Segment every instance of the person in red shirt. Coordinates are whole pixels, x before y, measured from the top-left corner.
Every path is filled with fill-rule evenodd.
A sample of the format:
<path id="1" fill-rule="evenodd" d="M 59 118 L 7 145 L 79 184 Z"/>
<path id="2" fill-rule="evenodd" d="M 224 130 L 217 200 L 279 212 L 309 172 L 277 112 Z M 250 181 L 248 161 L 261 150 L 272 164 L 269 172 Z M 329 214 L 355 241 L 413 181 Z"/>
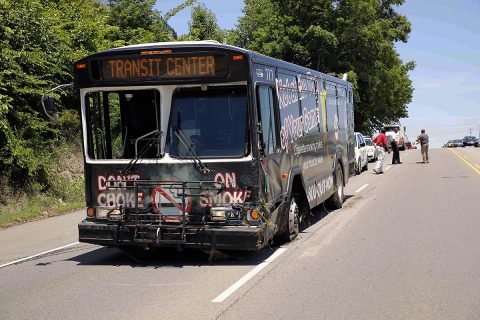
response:
<path id="1" fill-rule="evenodd" d="M 373 140 L 376 146 L 377 157 L 377 161 L 373 170 L 374 173 L 378 174 L 382 174 L 383 172 L 383 163 L 385 155 L 385 151 L 388 151 L 387 139 L 386 134 L 386 130 L 382 129 L 379 135 L 376 136 Z"/>

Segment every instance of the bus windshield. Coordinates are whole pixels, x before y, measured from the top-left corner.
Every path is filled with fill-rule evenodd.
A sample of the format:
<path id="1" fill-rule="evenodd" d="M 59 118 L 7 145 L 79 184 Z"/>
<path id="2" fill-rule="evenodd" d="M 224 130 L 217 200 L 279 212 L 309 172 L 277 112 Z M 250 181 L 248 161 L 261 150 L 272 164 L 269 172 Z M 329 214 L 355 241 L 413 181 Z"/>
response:
<path id="1" fill-rule="evenodd" d="M 161 134 L 160 121 L 160 91 L 151 89 L 146 90 L 101 91 L 87 93 L 85 99 L 87 122 L 87 140 L 88 154 L 91 159 L 129 159 L 138 157 L 147 158 L 161 158 L 160 141 Z"/>
<path id="2" fill-rule="evenodd" d="M 187 151 L 187 145 L 200 157 L 208 158 L 221 157 L 244 157 L 248 152 L 247 105 L 246 87 L 221 87 L 185 88 L 179 89 L 174 93 L 170 118 L 169 143 L 168 151 L 171 157 L 190 158 L 191 154 Z M 182 142 L 174 132 L 181 131 L 186 141 Z"/>

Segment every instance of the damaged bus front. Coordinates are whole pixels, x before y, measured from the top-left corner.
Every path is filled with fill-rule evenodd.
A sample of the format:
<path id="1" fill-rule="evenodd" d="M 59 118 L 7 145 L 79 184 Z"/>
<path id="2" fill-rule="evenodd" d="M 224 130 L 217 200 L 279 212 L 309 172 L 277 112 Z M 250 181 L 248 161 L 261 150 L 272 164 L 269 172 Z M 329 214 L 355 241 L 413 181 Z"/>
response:
<path id="1" fill-rule="evenodd" d="M 302 98 L 302 82 L 310 81 L 311 101 L 308 126 L 318 131 L 318 135 L 309 135 L 298 128 L 297 132 L 282 132 L 280 109 L 277 96 L 280 89 L 275 89 L 276 71 L 263 77 L 270 82 L 266 95 L 258 96 L 260 89 L 255 87 L 260 73 L 253 71 L 253 53 L 242 49 L 210 42 L 137 45 L 104 51 L 82 59 L 75 64 L 75 87 L 80 93 L 83 146 L 84 150 L 87 216 L 79 225 L 79 241 L 115 247 L 188 247 L 202 249 L 258 250 L 268 245 L 277 234 L 288 240 L 298 231 L 298 204 L 307 209 L 331 198 L 338 208 L 343 201 L 343 187 L 349 176 L 347 113 L 344 107 L 345 125 L 341 131 L 338 127 L 338 114 L 335 121 L 336 131 L 327 132 L 326 96 L 322 98 L 321 81 L 313 80 L 314 76 L 294 77 L 296 85 L 287 88 Z M 269 124 L 261 121 L 260 99 L 269 97 L 273 107 Z M 318 172 L 311 177 L 302 175 L 302 170 L 313 172 L 313 166 Z M 301 156 L 292 150 L 303 150 Z M 338 142 L 329 141 L 336 135 Z M 309 146 L 315 146 L 316 150 L 308 150 Z M 294 197 L 298 200 L 292 205 Z"/>

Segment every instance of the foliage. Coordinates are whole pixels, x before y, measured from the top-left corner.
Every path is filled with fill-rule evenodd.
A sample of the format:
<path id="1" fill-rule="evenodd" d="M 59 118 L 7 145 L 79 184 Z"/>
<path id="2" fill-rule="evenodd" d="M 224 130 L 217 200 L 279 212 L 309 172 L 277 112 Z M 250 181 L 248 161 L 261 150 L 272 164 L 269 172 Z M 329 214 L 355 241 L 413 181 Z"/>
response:
<path id="1" fill-rule="evenodd" d="M 181 37 L 180 40 L 188 40 L 192 41 L 207 40 L 216 40 L 222 43 L 227 33 L 219 27 L 214 13 L 203 4 L 196 4 L 192 9 L 191 16 L 191 20 L 189 23 L 189 33 Z"/>
<path id="2" fill-rule="evenodd" d="M 45 91 L 59 84 L 73 82 L 72 66 L 74 62 L 92 53 L 119 46 L 145 42 L 168 41 L 176 38 L 176 33 L 168 24 L 168 20 L 182 9 L 194 5 L 187 35 L 182 36 L 181 40 L 199 40 L 212 39 L 237 45 L 285 60 L 333 74 L 348 73 L 355 89 L 356 117 L 357 130 L 366 130 L 381 123 L 392 121 L 407 115 L 406 106 L 412 98 L 412 85 L 407 72 L 415 67 L 413 62 L 403 63 L 394 47 L 397 41 L 407 41 L 411 26 L 406 18 L 395 11 L 396 6 L 403 4 L 404 0 L 245 0 L 244 16 L 240 18 L 237 30 L 223 30 L 219 27 L 214 13 L 196 0 L 186 0 L 164 14 L 154 9 L 155 0 L 111 0 L 107 1 L 87 0 L 0 0 L 0 202 L 5 202 L 6 195 L 21 193 L 41 194 L 64 199 L 69 188 L 78 184 L 77 178 L 58 181 L 59 145 L 79 140 L 78 96 L 72 91 L 65 91 L 57 96 L 62 100 L 58 121 L 51 123 L 46 120 L 39 100 Z"/>
<path id="3" fill-rule="evenodd" d="M 111 39 L 124 39 L 125 44 L 147 43 L 150 42 L 167 41 L 171 38 L 165 30 L 165 22 L 161 17 L 159 12 L 153 9 L 156 0 L 109 0 L 109 10 L 108 23 L 118 28 L 110 35 Z"/>
<path id="4" fill-rule="evenodd" d="M 111 0 L 108 5 L 96 0 L 0 0 L 0 184 L 0 202 L 17 193 L 59 193 L 67 187 L 55 188 L 58 184 L 53 173 L 58 161 L 57 145 L 67 142 L 78 141 L 79 133 L 78 96 L 72 91 L 65 91 L 57 96 L 62 99 L 59 120 L 51 124 L 45 117 L 39 100 L 45 91 L 59 84 L 72 82 L 73 78 L 72 66 L 74 62 L 90 54 L 110 48 L 138 42 L 171 40 L 174 32 L 166 23 L 167 19 L 194 1 L 190 0 L 184 2 L 167 13 L 168 18 L 163 18 L 160 13 L 153 8 L 155 0 Z"/>
<path id="5" fill-rule="evenodd" d="M 403 0 L 245 0 L 244 16 L 240 18 L 237 35 L 235 39 L 235 44 L 281 59 L 332 74 L 349 73 L 354 78 L 356 107 L 355 120 L 357 130 L 368 131 L 386 122 L 394 121 L 407 116 L 406 105 L 411 101 L 413 92 L 411 81 L 407 73 L 415 67 L 413 62 L 403 63 L 393 45 L 398 41 L 406 42 L 410 31 L 410 24 L 406 18 L 395 11 L 394 7 L 403 4 Z"/>

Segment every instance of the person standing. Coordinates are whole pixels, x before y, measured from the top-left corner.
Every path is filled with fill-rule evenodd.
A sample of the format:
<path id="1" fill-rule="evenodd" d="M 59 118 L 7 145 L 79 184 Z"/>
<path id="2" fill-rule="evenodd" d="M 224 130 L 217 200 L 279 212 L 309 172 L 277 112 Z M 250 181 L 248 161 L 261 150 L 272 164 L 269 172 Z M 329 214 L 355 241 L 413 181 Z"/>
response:
<path id="1" fill-rule="evenodd" d="M 423 160 L 423 163 L 429 163 L 429 157 L 428 153 L 429 143 L 429 138 L 428 134 L 425 133 L 425 129 L 421 129 L 421 134 L 417 136 L 417 143 L 420 143 L 421 147 L 421 152 Z"/>
<path id="2" fill-rule="evenodd" d="M 383 162 L 385 155 L 385 151 L 388 151 L 387 138 L 385 134 L 387 130 L 383 129 L 382 129 L 379 135 L 376 136 L 373 140 L 376 146 L 377 157 L 377 161 L 373 170 L 374 173 L 378 174 L 382 174 L 383 172 Z"/>
<path id="3" fill-rule="evenodd" d="M 399 129 L 395 128 L 392 137 L 391 143 L 393 155 L 392 160 L 392 164 L 401 164 L 399 150 L 398 143 L 399 145 L 399 137 L 398 130 Z"/>

